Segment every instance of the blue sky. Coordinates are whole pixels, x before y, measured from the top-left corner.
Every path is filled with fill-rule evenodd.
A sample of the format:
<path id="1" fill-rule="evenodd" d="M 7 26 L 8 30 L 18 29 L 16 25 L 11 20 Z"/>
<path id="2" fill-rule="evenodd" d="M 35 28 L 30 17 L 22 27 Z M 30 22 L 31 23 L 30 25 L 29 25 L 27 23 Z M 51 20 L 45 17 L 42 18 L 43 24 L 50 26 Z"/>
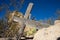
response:
<path id="1" fill-rule="evenodd" d="M 52 17 L 56 19 L 56 14 L 55 14 L 57 9 L 58 11 L 60 8 L 60 0 L 24 0 L 24 2 L 21 9 L 18 10 L 24 14 L 26 10 L 28 5 L 30 2 L 34 3 L 34 5 L 31 12 L 32 16 L 33 16 L 37 19 L 35 20 L 40 20 L 40 19 L 44 20 L 45 19 L 50 19 L 48 18 Z M 0 12 L 0 18 L 4 17 L 5 13 L 4 12 L 6 11 L 2 10 L 4 11 Z M 14 8 L 9 8 L 12 10 Z M 5 1 L 8 2 L 8 1 L 9 0 Z M 2 3 L 2 2 L 1 1 L 1 3 Z"/>

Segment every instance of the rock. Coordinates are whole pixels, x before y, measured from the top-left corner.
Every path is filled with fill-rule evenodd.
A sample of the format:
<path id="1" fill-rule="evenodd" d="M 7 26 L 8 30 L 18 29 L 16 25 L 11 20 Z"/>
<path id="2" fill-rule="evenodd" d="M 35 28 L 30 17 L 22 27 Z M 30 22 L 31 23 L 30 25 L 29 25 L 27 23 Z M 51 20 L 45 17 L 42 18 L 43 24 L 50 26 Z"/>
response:
<path id="1" fill-rule="evenodd" d="M 34 36 L 33 40 L 60 40 L 60 20 L 58 21 L 59 20 L 55 21 L 55 25 L 52 25 L 47 28 L 40 29 L 38 32 L 37 30 L 37 32 Z"/>

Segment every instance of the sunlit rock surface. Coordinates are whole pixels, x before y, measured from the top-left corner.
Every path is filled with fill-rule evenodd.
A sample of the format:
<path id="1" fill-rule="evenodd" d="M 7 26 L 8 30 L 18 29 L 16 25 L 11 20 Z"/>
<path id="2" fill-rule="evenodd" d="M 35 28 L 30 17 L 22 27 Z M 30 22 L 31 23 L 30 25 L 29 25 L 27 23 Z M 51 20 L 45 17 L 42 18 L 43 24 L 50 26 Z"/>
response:
<path id="1" fill-rule="evenodd" d="M 59 37 L 60 39 L 60 20 L 56 20 L 54 24 L 55 25 L 52 25 L 47 28 L 40 29 L 34 36 L 34 39 L 32 40 L 58 40 Z"/>

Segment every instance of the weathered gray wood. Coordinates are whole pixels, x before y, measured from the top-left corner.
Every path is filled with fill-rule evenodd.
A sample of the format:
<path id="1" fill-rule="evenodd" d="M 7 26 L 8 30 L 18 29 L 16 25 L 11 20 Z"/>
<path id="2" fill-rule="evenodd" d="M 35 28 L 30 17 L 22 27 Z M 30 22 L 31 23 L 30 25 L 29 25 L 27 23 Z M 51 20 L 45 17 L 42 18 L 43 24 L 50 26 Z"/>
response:
<path id="1" fill-rule="evenodd" d="M 23 36 L 24 30 L 26 25 L 24 24 L 22 24 L 20 30 L 18 32 L 17 36 L 17 40 L 21 40 L 22 34 Z"/>
<path id="2" fill-rule="evenodd" d="M 30 13 L 33 6 L 33 3 L 29 3 L 28 7 L 27 8 L 26 12 L 24 16 L 25 19 L 29 19 Z"/>
<path id="3" fill-rule="evenodd" d="M 12 40 L 16 40 L 16 37 L 11 37 L 13 38 L 0 38 L 0 40 L 7 40 L 11 39 Z"/>

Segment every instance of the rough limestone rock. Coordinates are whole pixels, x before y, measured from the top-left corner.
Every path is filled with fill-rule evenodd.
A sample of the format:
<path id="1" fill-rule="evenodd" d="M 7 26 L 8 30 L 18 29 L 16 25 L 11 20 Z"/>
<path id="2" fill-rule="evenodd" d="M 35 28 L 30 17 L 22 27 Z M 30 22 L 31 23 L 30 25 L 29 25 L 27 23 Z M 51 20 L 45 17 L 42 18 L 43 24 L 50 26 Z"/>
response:
<path id="1" fill-rule="evenodd" d="M 33 40 L 60 40 L 60 20 L 56 20 L 58 21 L 55 21 L 54 25 L 52 25 L 47 28 L 40 29 L 34 36 Z"/>

